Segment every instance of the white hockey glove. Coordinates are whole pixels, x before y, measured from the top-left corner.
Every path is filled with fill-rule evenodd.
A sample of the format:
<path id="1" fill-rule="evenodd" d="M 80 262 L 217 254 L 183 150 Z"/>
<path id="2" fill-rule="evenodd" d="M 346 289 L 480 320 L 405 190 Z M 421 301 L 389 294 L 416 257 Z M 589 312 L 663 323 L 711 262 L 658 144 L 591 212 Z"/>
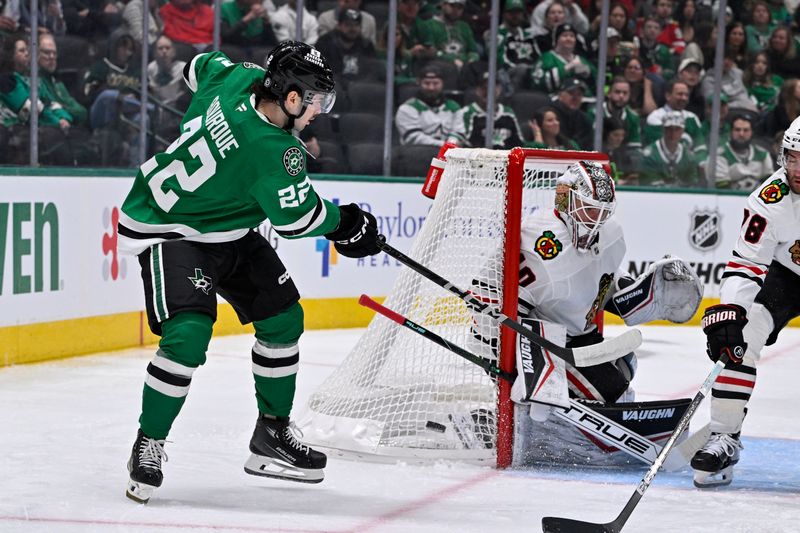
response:
<path id="1" fill-rule="evenodd" d="M 640 276 L 631 283 L 612 295 L 610 310 L 617 313 L 629 327 L 655 320 L 667 320 L 677 323 L 686 322 L 694 316 L 702 300 L 704 288 L 698 276 L 688 263 L 677 257 L 666 256 L 662 259 L 655 262 Z"/>
<path id="2" fill-rule="evenodd" d="M 568 389 L 564 361 L 556 357 L 521 335 L 517 335 L 516 366 L 518 375 L 511 389 L 511 400 L 517 403 L 531 403 L 530 416 L 535 420 L 543 421 L 549 414 L 551 405 L 569 407 Z M 557 324 L 533 319 L 521 319 L 522 324 L 551 341 L 560 345 L 566 344 L 566 327 Z"/>

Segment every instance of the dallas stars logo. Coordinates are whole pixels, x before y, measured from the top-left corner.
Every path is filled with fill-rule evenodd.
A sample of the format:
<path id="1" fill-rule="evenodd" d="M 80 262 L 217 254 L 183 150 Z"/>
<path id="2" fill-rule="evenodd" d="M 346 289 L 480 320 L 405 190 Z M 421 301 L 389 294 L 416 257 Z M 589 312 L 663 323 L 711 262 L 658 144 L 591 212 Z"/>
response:
<path id="1" fill-rule="evenodd" d="M 536 241 L 534 250 L 544 260 L 549 260 L 555 258 L 563 248 L 562 242 L 555 238 L 555 234 L 551 231 L 545 231 Z"/>
<path id="2" fill-rule="evenodd" d="M 302 153 L 298 147 L 289 147 L 284 153 L 283 158 L 283 162 L 286 172 L 293 177 L 298 175 L 304 169 L 304 161 Z"/>
<path id="3" fill-rule="evenodd" d="M 207 295 L 208 295 L 213 286 L 212 281 L 210 277 L 205 276 L 200 268 L 195 268 L 195 273 L 194 277 L 186 277 L 191 281 L 193 285 L 196 290 L 201 290 Z"/>

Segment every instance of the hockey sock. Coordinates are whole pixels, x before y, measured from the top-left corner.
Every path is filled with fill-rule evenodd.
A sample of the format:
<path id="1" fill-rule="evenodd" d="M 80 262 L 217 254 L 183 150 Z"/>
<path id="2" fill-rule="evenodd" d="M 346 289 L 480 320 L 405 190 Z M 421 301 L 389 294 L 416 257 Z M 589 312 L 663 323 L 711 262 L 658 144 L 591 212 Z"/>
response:
<path id="1" fill-rule="evenodd" d="M 303 331 L 303 311 L 299 303 L 295 303 L 287 310 L 275 316 L 255 322 L 256 340 L 252 350 L 252 359 L 257 403 L 259 411 L 264 414 L 280 417 L 288 417 L 292 409 L 296 383 L 296 375 L 299 365 L 299 350 L 298 341 Z"/>
<path id="2" fill-rule="evenodd" d="M 212 332 L 213 319 L 206 314 L 191 312 L 182 312 L 162 323 L 162 336 L 158 350 L 152 362 L 148 365 L 143 394 L 142 411 L 139 421 L 142 431 L 150 438 L 160 440 L 165 439 L 187 396 L 193 371 L 205 362 L 206 353 Z"/>

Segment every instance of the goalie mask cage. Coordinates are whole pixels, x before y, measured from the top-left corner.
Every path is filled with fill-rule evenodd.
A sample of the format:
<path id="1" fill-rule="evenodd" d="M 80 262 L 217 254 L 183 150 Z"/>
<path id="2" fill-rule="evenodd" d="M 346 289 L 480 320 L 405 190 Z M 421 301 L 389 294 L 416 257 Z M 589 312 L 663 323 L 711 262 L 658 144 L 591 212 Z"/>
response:
<path id="1" fill-rule="evenodd" d="M 511 465 L 513 440 L 513 410 L 508 382 L 492 380 L 482 369 L 447 350 L 381 316 L 376 316 L 344 361 L 313 394 L 299 423 L 308 445 L 324 447 L 337 454 L 370 460 L 447 459 L 494 461 L 501 468 Z M 582 159 L 608 163 L 607 155 L 593 152 L 515 149 L 511 150 L 449 149 L 446 164 L 431 211 L 408 255 L 462 289 L 468 289 L 481 271 L 483 280 L 503 289 L 497 305 L 510 318 L 517 318 L 516 304 L 519 280 L 520 228 L 522 217 L 540 208 L 553 209 L 556 178 L 571 164 Z M 470 329 L 474 319 L 463 301 L 404 266 L 383 304 L 456 344 L 486 357 L 493 352 L 476 341 Z M 499 340 L 500 367 L 511 372 L 515 361 L 515 333 L 492 322 L 493 336 Z M 488 259 L 500 256 L 502 260 L 492 262 L 493 269 L 486 271 Z"/>

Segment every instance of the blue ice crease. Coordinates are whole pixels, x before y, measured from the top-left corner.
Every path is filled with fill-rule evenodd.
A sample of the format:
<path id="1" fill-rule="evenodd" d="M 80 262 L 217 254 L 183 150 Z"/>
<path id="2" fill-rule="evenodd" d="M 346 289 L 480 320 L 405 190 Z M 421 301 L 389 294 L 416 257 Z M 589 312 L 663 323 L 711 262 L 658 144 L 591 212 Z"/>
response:
<path id="1" fill-rule="evenodd" d="M 744 438 L 740 461 L 734 468 L 734 480 L 730 486 L 710 490 L 757 492 L 783 494 L 800 494 L 800 463 L 797 459 L 800 455 L 800 440 L 768 438 Z M 636 465 L 603 468 L 557 466 L 510 470 L 508 474 L 514 476 L 571 481 L 619 484 L 634 484 L 640 481 L 646 469 L 644 465 L 640 468 Z M 693 485 L 691 469 L 687 465 L 683 470 L 675 472 L 660 471 L 653 483 L 655 485 L 696 490 Z"/>

